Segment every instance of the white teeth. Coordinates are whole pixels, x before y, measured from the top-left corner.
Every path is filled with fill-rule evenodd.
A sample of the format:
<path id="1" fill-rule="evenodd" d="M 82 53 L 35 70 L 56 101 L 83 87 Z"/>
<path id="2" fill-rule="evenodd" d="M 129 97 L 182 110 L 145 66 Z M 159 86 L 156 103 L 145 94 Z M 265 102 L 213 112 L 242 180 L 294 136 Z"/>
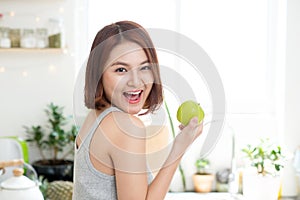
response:
<path id="1" fill-rule="evenodd" d="M 137 91 L 135 92 L 126 92 L 127 94 L 132 95 L 137 95 L 141 93 L 141 91 Z"/>

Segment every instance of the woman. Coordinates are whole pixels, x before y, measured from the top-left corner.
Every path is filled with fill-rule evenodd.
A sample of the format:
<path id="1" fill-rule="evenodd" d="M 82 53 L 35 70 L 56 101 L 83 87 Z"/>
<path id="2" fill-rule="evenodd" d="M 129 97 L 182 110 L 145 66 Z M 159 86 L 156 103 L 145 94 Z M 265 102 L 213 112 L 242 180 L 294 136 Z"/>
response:
<path id="1" fill-rule="evenodd" d="M 138 24 L 130 21 L 122 21 L 107 26 L 98 32 L 94 40 L 89 57 L 86 70 L 85 93 L 85 105 L 91 110 L 84 122 L 76 139 L 76 148 L 74 174 L 74 200 L 82 200 L 103 199 L 108 200 L 115 199 L 138 200 L 149 199 L 158 200 L 163 199 L 168 191 L 170 183 L 182 156 L 188 147 L 202 132 L 202 124 L 197 124 L 197 118 L 192 119 L 186 127 L 181 126 L 181 133 L 175 138 L 169 155 L 163 166 L 153 180 L 147 166 L 145 149 L 146 141 L 146 135 L 145 126 L 138 116 L 157 110 L 163 101 L 162 88 L 156 51 L 146 30 Z"/>

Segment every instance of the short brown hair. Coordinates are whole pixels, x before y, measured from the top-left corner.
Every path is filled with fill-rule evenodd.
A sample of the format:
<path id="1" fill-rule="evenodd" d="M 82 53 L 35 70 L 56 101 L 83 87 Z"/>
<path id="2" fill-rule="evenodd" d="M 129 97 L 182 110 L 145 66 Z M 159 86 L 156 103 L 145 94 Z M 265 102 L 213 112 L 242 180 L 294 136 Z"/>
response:
<path id="1" fill-rule="evenodd" d="M 144 114 L 155 111 L 160 106 L 163 100 L 162 87 L 157 54 L 152 41 L 147 31 L 140 25 L 134 22 L 128 21 L 120 21 L 106 26 L 97 33 L 93 42 L 88 60 L 86 69 L 84 95 L 86 108 L 95 109 L 99 110 L 110 102 L 105 98 L 102 80 L 102 75 L 104 71 L 105 65 L 113 48 L 119 44 L 125 41 L 133 42 L 142 47 L 148 59 L 152 66 L 153 71 L 154 81 L 152 88 L 143 108 L 148 110 Z"/>

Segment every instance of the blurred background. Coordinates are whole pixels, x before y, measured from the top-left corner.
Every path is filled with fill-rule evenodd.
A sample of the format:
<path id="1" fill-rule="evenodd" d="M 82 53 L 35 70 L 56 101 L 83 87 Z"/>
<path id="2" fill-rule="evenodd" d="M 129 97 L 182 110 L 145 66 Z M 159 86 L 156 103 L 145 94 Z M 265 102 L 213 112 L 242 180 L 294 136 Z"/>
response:
<path id="1" fill-rule="evenodd" d="M 283 195 L 294 196 L 298 193 L 297 182 L 293 165 L 293 155 L 300 143 L 300 130 L 299 126 L 300 100 L 299 84 L 300 62 L 300 2 L 296 0 L 212 0 L 208 1 L 200 0 L 181 1 L 183 0 L 145 1 L 133 0 L 127 1 L 113 0 L 109 1 L 95 0 L 45 0 L 41 1 L 31 0 L 0 0 L 0 27 L 20 31 L 20 46 L 9 46 L 7 42 L 7 29 L 1 29 L 0 56 L 0 136 L 14 136 L 25 137 L 23 125 L 41 124 L 46 121 L 43 111 L 47 103 L 54 102 L 65 107 L 67 114 L 76 116 L 79 126 L 86 113 L 84 106 L 79 104 L 74 106 L 73 95 L 75 84 L 82 80 L 82 68 L 88 55 L 95 34 L 105 25 L 122 20 L 131 20 L 137 22 L 146 28 L 158 28 L 171 30 L 183 34 L 201 46 L 214 63 L 223 83 L 226 99 L 226 123 L 221 136 L 217 142 L 216 147 L 209 156 L 214 170 L 230 167 L 233 142 L 232 137 L 234 133 L 235 150 L 238 159 L 241 147 L 260 138 L 270 137 L 280 143 L 287 153 L 289 164 L 285 167 L 282 188 Z M 212 115 L 210 93 L 203 77 L 191 77 L 190 64 L 167 52 L 157 51 L 161 65 L 172 67 L 187 79 L 208 116 Z M 196 143 L 182 161 L 188 177 L 195 172 L 194 162 L 190 158 L 195 159 L 200 151 Z M 62 36 L 59 46 L 51 46 L 42 30 L 48 33 L 58 31 Z M 176 109 L 179 103 L 171 92 L 166 91 L 166 98 L 175 122 Z M 40 158 L 35 149 L 30 149 L 30 162 Z M 163 140 L 162 145 L 167 141 L 167 137 L 162 136 L 152 143 L 157 144 Z M 157 122 L 153 119 L 150 125 L 165 125 L 169 122 Z M 187 181 L 188 190 L 193 188 L 192 181 Z M 237 166 L 242 166 L 242 162 L 237 159 Z M 24 36 L 24 29 L 29 30 Z M 38 29 L 40 34 L 36 35 Z"/>

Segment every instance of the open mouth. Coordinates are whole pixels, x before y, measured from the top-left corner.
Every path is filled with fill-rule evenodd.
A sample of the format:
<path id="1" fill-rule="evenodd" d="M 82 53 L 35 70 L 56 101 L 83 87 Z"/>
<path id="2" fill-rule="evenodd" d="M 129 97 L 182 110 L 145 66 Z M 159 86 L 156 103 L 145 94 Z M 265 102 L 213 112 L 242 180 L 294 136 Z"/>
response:
<path id="1" fill-rule="evenodd" d="M 136 91 L 131 91 L 125 92 L 123 93 L 125 97 L 126 97 L 130 104 L 131 103 L 137 103 L 139 102 L 141 98 L 140 99 L 142 92 L 143 94 L 143 90 L 134 90 Z"/>

